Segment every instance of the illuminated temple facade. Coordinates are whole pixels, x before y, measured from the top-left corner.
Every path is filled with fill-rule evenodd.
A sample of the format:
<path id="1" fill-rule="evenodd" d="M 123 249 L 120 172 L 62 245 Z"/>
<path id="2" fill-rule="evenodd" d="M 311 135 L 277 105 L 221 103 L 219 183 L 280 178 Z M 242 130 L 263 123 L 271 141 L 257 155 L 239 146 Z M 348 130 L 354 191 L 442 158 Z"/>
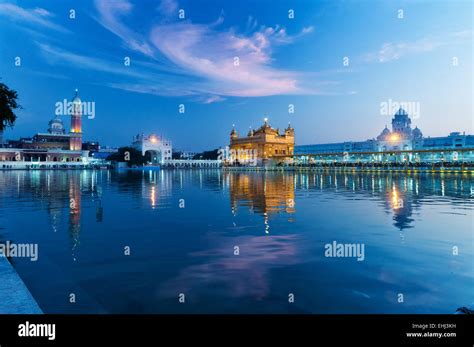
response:
<path id="1" fill-rule="evenodd" d="M 22 168 L 45 167 L 58 167 L 62 165 L 82 165 L 84 158 L 88 157 L 88 153 L 82 151 L 82 103 L 77 90 L 71 104 L 70 113 L 71 119 L 71 125 L 69 133 L 66 130 L 63 122 L 58 114 L 49 122 L 49 126 L 47 132 L 39 133 L 30 138 L 23 138 L 19 140 L 10 141 L 5 145 L 0 148 L 0 168 Z"/>
<path id="2" fill-rule="evenodd" d="M 294 130 L 289 124 L 282 135 L 278 128 L 272 128 L 269 124 L 266 118 L 264 124 L 256 130 L 251 129 L 246 136 L 240 138 L 234 127 L 230 135 L 230 160 L 233 164 L 242 165 L 258 165 L 275 164 L 291 160 L 294 152 L 295 134 Z"/>

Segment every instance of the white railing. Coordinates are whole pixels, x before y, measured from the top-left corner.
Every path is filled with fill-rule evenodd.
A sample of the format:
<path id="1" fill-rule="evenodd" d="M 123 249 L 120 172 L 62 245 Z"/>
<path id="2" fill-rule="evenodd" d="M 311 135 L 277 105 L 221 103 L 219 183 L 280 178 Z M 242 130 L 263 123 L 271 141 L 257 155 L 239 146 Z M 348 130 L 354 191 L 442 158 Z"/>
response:
<path id="1" fill-rule="evenodd" d="M 196 160 L 174 159 L 170 160 L 164 160 L 163 166 L 166 167 L 218 167 L 222 166 L 222 161 L 220 160 L 208 160 L 202 159 Z"/>

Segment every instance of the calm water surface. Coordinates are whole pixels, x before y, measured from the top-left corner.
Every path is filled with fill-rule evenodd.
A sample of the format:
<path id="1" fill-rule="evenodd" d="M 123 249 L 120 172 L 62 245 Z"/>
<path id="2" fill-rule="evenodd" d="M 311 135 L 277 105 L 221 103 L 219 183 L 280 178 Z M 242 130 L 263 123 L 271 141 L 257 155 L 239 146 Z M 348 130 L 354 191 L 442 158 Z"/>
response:
<path id="1" fill-rule="evenodd" d="M 14 171 L 0 172 L 0 241 L 10 240 L 16 243 L 39 243 L 39 260 L 35 262 L 22 258 L 13 259 L 14 265 L 45 313 L 453 313 L 457 308 L 474 302 L 473 206 L 473 180 L 470 175 L 447 175 L 275 173 L 226 173 L 219 170 L 157 171 Z M 325 245 L 331 242 L 364 244 L 365 259 L 325 257 Z M 180 304 L 177 297 L 181 293 L 186 294 L 186 304 Z M 70 293 L 76 294 L 76 304 L 69 303 Z M 289 292 L 295 295 L 295 303 L 288 303 Z M 130 248 L 130 255 L 125 255 L 126 246 Z M 237 245 L 240 255 L 234 255 Z"/>

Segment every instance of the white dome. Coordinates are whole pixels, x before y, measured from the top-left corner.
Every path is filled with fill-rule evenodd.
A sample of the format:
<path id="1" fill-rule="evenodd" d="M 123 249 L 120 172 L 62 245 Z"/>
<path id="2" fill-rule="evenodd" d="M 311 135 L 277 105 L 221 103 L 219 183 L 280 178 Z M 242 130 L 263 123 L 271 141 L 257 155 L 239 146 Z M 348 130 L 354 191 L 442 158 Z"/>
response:
<path id="1" fill-rule="evenodd" d="M 49 127 L 48 132 L 52 134 L 64 134 L 65 132 L 63 121 L 57 116 L 49 122 Z"/>
<path id="2" fill-rule="evenodd" d="M 423 136 L 423 135 L 421 131 L 418 127 L 415 127 L 412 132 L 413 137 L 416 138 L 422 138 Z"/>
<path id="3" fill-rule="evenodd" d="M 377 138 L 377 140 L 384 140 L 391 134 L 390 130 L 386 127 L 385 127 Z"/>

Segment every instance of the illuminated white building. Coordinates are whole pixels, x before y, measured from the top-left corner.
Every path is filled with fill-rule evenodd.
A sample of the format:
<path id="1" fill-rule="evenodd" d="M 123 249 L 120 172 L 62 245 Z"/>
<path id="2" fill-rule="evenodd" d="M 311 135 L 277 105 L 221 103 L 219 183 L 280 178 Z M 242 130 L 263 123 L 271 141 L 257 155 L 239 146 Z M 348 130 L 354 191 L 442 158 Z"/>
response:
<path id="1" fill-rule="evenodd" d="M 323 155 L 328 160 L 332 161 L 336 160 L 338 156 L 343 155 L 349 162 L 351 157 L 358 158 L 355 160 L 368 161 L 385 161 L 389 160 L 412 161 L 457 161 L 459 156 L 464 161 L 474 161 L 474 136 L 463 134 L 459 132 L 451 132 L 448 136 L 436 137 L 424 137 L 419 127 L 411 128 L 411 120 L 408 114 L 404 109 L 400 108 L 393 116 L 391 124 L 391 130 L 386 126 L 376 138 L 363 141 L 351 141 L 335 143 L 295 146 L 295 155 L 301 155 L 310 154 Z M 396 153 L 391 159 L 387 159 L 387 154 Z"/>
<path id="2" fill-rule="evenodd" d="M 149 155 L 151 160 L 151 164 L 164 164 L 165 160 L 172 160 L 172 143 L 168 140 L 154 134 L 149 135 L 139 134 L 133 138 L 132 146 L 141 152 L 143 156 Z"/>

